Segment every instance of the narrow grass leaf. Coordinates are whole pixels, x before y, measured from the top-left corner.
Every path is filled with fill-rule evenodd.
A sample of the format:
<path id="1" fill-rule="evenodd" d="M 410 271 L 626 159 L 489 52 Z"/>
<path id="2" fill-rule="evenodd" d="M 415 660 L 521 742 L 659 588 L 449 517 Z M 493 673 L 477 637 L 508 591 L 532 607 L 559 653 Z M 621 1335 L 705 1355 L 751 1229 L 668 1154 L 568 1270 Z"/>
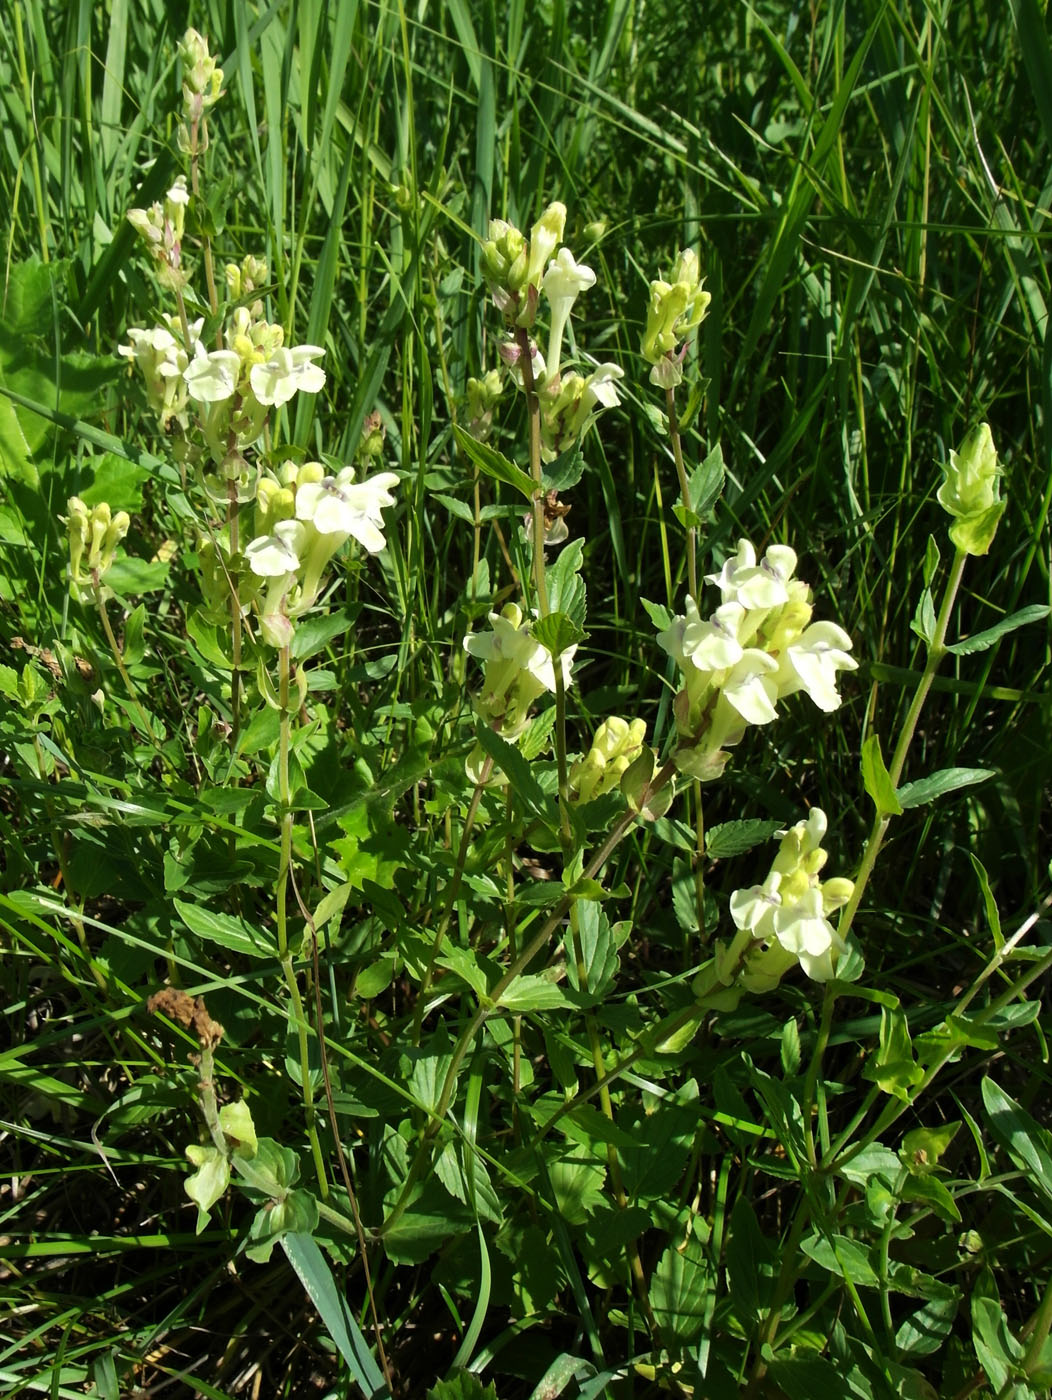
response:
<path id="1" fill-rule="evenodd" d="M 337 1285 L 323 1253 L 311 1236 L 297 1233 L 283 1235 L 280 1243 L 331 1337 L 347 1363 L 352 1375 L 368 1400 L 380 1400 L 390 1394 L 383 1377 L 358 1325 Z"/>

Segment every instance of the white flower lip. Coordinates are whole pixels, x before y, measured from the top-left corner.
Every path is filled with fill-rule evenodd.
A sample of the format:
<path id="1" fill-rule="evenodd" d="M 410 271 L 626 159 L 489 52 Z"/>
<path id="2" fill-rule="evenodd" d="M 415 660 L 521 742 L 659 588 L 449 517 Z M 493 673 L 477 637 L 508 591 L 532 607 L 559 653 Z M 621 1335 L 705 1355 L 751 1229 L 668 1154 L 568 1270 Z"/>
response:
<path id="1" fill-rule="evenodd" d="M 827 712 L 835 711 L 842 702 L 836 687 L 836 675 L 839 670 L 857 670 L 858 662 L 847 653 L 852 645 L 851 638 L 836 623 L 821 621 L 809 625 L 796 642 L 787 647 L 787 659 L 801 686 L 820 709 Z"/>
<path id="2" fill-rule="evenodd" d="M 312 362 L 326 353 L 322 347 L 303 345 L 291 348 L 279 347 L 273 351 L 270 360 L 251 369 L 249 379 L 253 394 L 262 406 L 280 406 L 288 402 L 297 392 L 318 393 L 326 382 L 325 370 Z"/>
<path id="3" fill-rule="evenodd" d="M 234 351 L 222 350 L 207 352 L 199 340 L 195 346 L 194 358 L 183 373 L 190 397 L 203 402 L 220 402 L 232 397 L 236 391 L 241 365 L 239 356 Z"/>
<path id="4" fill-rule="evenodd" d="M 399 482 L 395 473 L 380 473 L 359 483 L 354 482 L 354 468 L 348 465 L 335 476 L 299 486 L 296 493 L 297 520 L 310 522 L 319 534 L 353 536 L 369 553 L 379 553 L 385 546 L 381 509 L 394 504 L 393 489 Z"/>
<path id="5" fill-rule="evenodd" d="M 299 521 L 281 521 L 276 525 L 274 534 L 257 538 L 248 545 L 244 555 L 251 569 L 257 576 L 273 578 L 295 573 L 300 567 L 299 553 L 303 545 L 305 531 Z"/>

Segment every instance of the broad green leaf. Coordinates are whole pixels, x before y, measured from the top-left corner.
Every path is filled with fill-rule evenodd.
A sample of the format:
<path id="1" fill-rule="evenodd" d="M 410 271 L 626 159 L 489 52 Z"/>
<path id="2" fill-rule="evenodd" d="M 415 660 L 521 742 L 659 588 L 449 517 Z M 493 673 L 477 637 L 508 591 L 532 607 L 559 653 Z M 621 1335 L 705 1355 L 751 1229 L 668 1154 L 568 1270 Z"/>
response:
<path id="1" fill-rule="evenodd" d="M 556 661 L 563 653 L 583 641 L 587 633 L 563 612 L 552 612 L 535 622 L 532 630 L 535 640 L 548 649 Z"/>
<path id="2" fill-rule="evenodd" d="M 558 821 L 554 805 L 540 786 L 530 767 L 517 748 L 502 738 L 480 719 L 476 727 L 476 736 L 483 749 L 510 780 L 514 793 L 528 812 L 556 831 Z"/>
<path id="3" fill-rule="evenodd" d="M 936 771 L 925 778 L 907 783 L 898 788 L 896 794 L 902 811 L 925 805 L 948 793 L 964 787 L 980 783 L 996 775 L 994 770 L 967 768 L 951 768 Z"/>
<path id="4" fill-rule="evenodd" d="M 536 489 L 532 478 L 512 463 L 498 450 L 475 439 L 458 425 L 454 425 L 453 432 L 459 446 L 467 458 L 485 474 L 496 480 L 512 486 L 531 501 Z"/>
<path id="5" fill-rule="evenodd" d="M 671 626 L 672 618 L 668 610 L 664 605 L 653 603 L 644 598 L 639 598 L 640 602 L 650 619 L 656 630 L 660 632 L 666 631 Z"/>
<path id="6" fill-rule="evenodd" d="M 940 1351 L 953 1328 L 960 1302 L 955 1298 L 949 1299 L 931 1299 L 901 1323 L 895 1337 L 896 1346 L 907 1356 L 928 1356 Z"/>
<path id="7" fill-rule="evenodd" d="M 863 1069 L 863 1077 L 878 1084 L 883 1091 L 909 1102 L 912 1088 L 923 1079 L 923 1070 L 914 1058 L 906 1015 L 901 1009 L 882 1007 L 879 1043 L 877 1048 L 867 1061 Z"/>
<path id="8" fill-rule="evenodd" d="M 664 1334 L 674 1341 L 685 1346 L 695 1345 L 704 1327 L 716 1285 L 716 1271 L 703 1245 L 692 1234 L 682 1243 L 670 1244 L 665 1250 L 650 1282 L 650 1298 L 656 1319 Z"/>
<path id="9" fill-rule="evenodd" d="M 214 1146 L 192 1144 L 186 1148 L 186 1156 L 197 1169 L 184 1183 L 184 1191 L 198 1207 L 196 1233 L 200 1234 L 208 1223 L 210 1209 L 224 1194 L 229 1184 L 230 1176 L 230 1159 Z"/>
<path id="10" fill-rule="evenodd" d="M 583 630 L 586 617 L 586 587 L 581 575 L 584 558 L 583 539 L 577 538 L 563 546 L 554 562 L 547 566 L 545 573 L 549 608 L 554 612 L 564 613 L 574 624 Z"/>
<path id="11" fill-rule="evenodd" d="M 568 997 L 560 985 L 538 974 L 526 974 L 516 979 L 502 995 L 498 1004 L 505 1010 L 517 1013 L 560 1008 L 569 1004 Z"/>
<path id="12" fill-rule="evenodd" d="M 870 1262 L 867 1250 L 856 1240 L 841 1234 L 825 1235 L 813 1234 L 801 1242 L 800 1247 L 803 1253 L 829 1272 L 852 1281 L 857 1286 L 875 1286 L 878 1282 L 878 1278 Z"/>
<path id="13" fill-rule="evenodd" d="M 727 859 L 744 853 L 769 840 L 783 826 L 779 822 L 757 819 L 728 821 L 712 827 L 705 834 L 705 855 L 711 859 Z"/>
<path id="14" fill-rule="evenodd" d="M 738 1198 L 731 1213 L 728 1238 L 725 1251 L 731 1295 L 734 1300 L 738 1321 L 745 1327 L 755 1323 L 761 1313 L 769 1307 L 777 1274 L 778 1255 L 775 1242 L 761 1231 L 755 1212 L 747 1197 L 743 1195 Z"/>
<path id="15" fill-rule="evenodd" d="M 701 520 L 709 513 L 722 493 L 725 481 L 725 470 L 721 445 L 717 444 L 708 455 L 691 474 L 688 480 L 689 510 Z"/>
<path id="16" fill-rule="evenodd" d="M 873 801 L 879 816 L 883 818 L 899 814 L 903 811 L 882 756 L 879 737 L 873 734 L 863 742 L 861 763 L 863 780 L 866 791 Z"/>
<path id="17" fill-rule="evenodd" d="M 244 956 L 256 958 L 276 958 L 276 948 L 272 940 L 261 931 L 254 928 L 242 920 L 226 914 L 214 912 L 202 906 L 175 899 L 173 905 L 183 922 L 190 931 L 206 942 Z"/>
<path id="18" fill-rule="evenodd" d="M 1031 605 L 1014 613 L 1003 619 L 993 627 L 964 640 L 948 646 L 946 650 L 954 655 L 967 656 L 987 650 L 1004 636 L 1017 629 L 1048 616 L 1049 608 L 1045 605 Z"/>
<path id="19" fill-rule="evenodd" d="M 579 446 L 575 445 L 544 466 L 542 473 L 542 479 L 545 489 L 560 492 L 566 491 L 577 485 L 583 474 L 585 465 L 584 458 Z"/>
<path id="20" fill-rule="evenodd" d="M 1041 1126 L 991 1079 L 987 1077 L 982 1081 L 982 1094 L 989 1127 L 995 1137 L 1005 1149 L 1015 1164 L 1048 1199 L 1052 1201 L 1052 1135 Z"/>

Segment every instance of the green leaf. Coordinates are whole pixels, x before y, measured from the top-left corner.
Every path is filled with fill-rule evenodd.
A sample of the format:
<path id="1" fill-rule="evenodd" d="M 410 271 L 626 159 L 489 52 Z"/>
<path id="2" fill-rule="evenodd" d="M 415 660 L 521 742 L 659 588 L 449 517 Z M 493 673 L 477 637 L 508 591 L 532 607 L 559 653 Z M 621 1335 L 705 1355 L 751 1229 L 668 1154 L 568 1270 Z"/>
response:
<path id="1" fill-rule="evenodd" d="M 186 1156 L 198 1170 L 184 1182 L 184 1191 L 198 1207 L 196 1233 L 200 1234 L 208 1223 L 210 1208 L 225 1194 L 230 1178 L 230 1159 L 214 1146 L 192 1144 L 186 1148 Z"/>
<path id="2" fill-rule="evenodd" d="M 517 1014 L 532 1011 L 563 1008 L 569 1004 L 569 999 L 559 984 L 542 975 L 527 974 L 517 978 L 502 995 L 498 1004 L 502 1008 Z"/>
<path id="3" fill-rule="evenodd" d="M 515 794 L 529 812 L 550 827 L 553 831 L 557 829 L 558 819 L 553 803 L 540 786 L 529 766 L 516 747 L 497 735 L 490 727 L 480 720 L 476 726 L 476 737 L 484 750 L 509 779 Z"/>
<path id="4" fill-rule="evenodd" d="M 705 854 L 710 860 L 727 859 L 744 853 L 769 840 L 783 825 L 779 822 L 757 819 L 730 821 L 714 826 L 705 833 Z"/>
<path id="5" fill-rule="evenodd" d="M 523 758 L 529 762 L 539 756 L 546 747 L 557 716 L 556 706 L 552 705 L 531 718 L 526 728 L 517 740 L 517 746 Z"/>
<path id="6" fill-rule="evenodd" d="M 929 647 L 934 637 L 936 625 L 936 614 L 931 589 L 926 587 L 923 590 L 913 618 L 910 624 L 911 630 L 920 637 Z"/>
<path id="7" fill-rule="evenodd" d="M 958 1298 L 930 1299 L 922 1307 L 905 1319 L 899 1327 L 895 1337 L 896 1345 L 905 1355 L 918 1357 L 932 1355 L 941 1350 L 952 1331 L 959 1307 Z"/>
<path id="8" fill-rule="evenodd" d="M 832 1274 L 848 1279 L 857 1286 L 875 1286 L 878 1282 L 878 1277 L 871 1265 L 867 1250 L 857 1241 L 843 1234 L 823 1235 L 815 1233 L 802 1242 L 800 1248 L 809 1258 Z"/>
<path id="9" fill-rule="evenodd" d="M 926 1205 L 939 1217 L 949 1223 L 960 1223 L 962 1219 L 961 1214 L 952 1196 L 946 1186 L 936 1176 L 910 1176 L 902 1185 L 901 1198 L 906 1201 L 918 1202 Z"/>
<path id="10" fill-rule="evenodd" d="M 554 660 L 558 661 L 560 656 L 585 638 L 586 634 L 569 616 L 561 612 L 553 612 L 535 622 L 531 631 L 535 640 L 550 651 Z"/>
<path id="11" fill-rule="evenodd" d="M 426 1400 L 499 1400 L 494 1384 L 485 1385 L 470 1371 L 460 1371 L 452 1378 L 441 1381 L 427 1391 Z M 554 1397 L 558 1392 L 551 1391 L 547 1393 Z"/>
<path id="12" fill-rule="evenodd" d="M 257 1211 L 250 1226 L 246 1256 L 258 1264 L 268 1262 L 274 1247 L 284 1235 L 291 1233 L 309 1235 L 314 1231 L 320 1218 L 316 1199 L 308 1190 L 297 1189 L 260 1207 Z"/>
<path id="13" fill-rule="evenodd" d="M 144 631 L 146 612 L 145 604 L 140 603 L 129 615 L 125 624 L 122 649 L 124 662 L 129 668 L 137 665 L 142 659 L 145 652 Z"/>
<path id="14" fill-rule="evenodd" d="M 653 603 L 644 598 L 639 598 L 640 602 L 650 619 L 656 630 L 660 632 L 666 631 L 671 626 L 672 618 L 668 610 L 664 605 Z"/>
<path id="15" fill-rule="evenodd" d="M 575 444 L 543 468 L 542 479 L 545 489 L 562 492 L 570 489 L 578 483 L 583 475 L 585 463 L 579 446 Z"/>
<path id="16" fill-rule="evenodd" d="M 879 1043 L 875 1052 L 867 1061 L 863 1069 L 863 1077 L 878 1084 L 883 1092 L 896 1096 L 906 1102 L 910 1100 L 912 1088 L 923 1079 L 923 1069 L 915 1062 L 906 1015 L 900 1008 L 882 1007 Z"/>
<path id="17" fill-rule="evenodd" d="M 369 1400 L 377 1400 L 389 1394 L 381 1372 L 373 1357 L 342 1292 L 338 1287 L 323 1253 L 309 1233 L 289 1232 L 282 1238 L 281 1245 L 333 1341 L 346 1362 L 354 1379 Z"/>
<path id="18" fill-rule="evenodd" d="M 1007 634 L 1034 621 L 1040 620 L 1049 615 L 1049 608 L 1045 605 L 1031 605 L 1003 619 L 993 627 L 971 637 L 946 647 L 947 652 L 955 655 L 966 656 L 985 651 Z"/>
<path id="19" fill-rule="evenodd" d="M 689 509 L 698 517 L 702 518 L 710 512 L 722 493 L 725 482 L 725 469 L 721 446 L 717 444 L 690 476 L 688 480 Z"/>
<path id="20" fill-rule="evenodd" d="M 655 1317 L 663 1333 L 674 1341 L 684 1345 L 696 1344 L 698 1336 L 705 1328 L 715 1301 L 716 1272 L 704 1246 L 691 1234 L 684 1244 L 670 1244 L 663 1253 L 650 1283 L 650 1297 Z"/>
<path id="21" fill-rule="evenodd" d="M 907 783 L 896 790 L 901 810 L 907 810 L 925 805 L 948 793 L 964 787 L 980 783 L 996 775 L 994 770 L 967 768 L 950 768 L 937 771 L 924 778 Z"/>
<path id="22" fill-rule="evenodd" d="M 513 464 L 496 449 L 479 441 L 455 424 L 453 432 L 459 446 L 465 455 L 480 471 L 494 479 L 514 487 L 528 500 L 532 500 L 536 489 L 532 478 Z"/>
<path id="23" fill-rule="evenodd" d="M 777 1251 L 772 1240 L 761 1232 L 753 1207 L 746 1196 L 739 1196 L 731 1213 L 729 1233 L 726 1249 L 726 1257 L 730 1289 L 739 1322 L 746 1327 L 756 1322 L 762 1312 L 769 1307 L 777 1274 Z"/>
<path id="24" fill-rule="evenodd" d="M 874 802 L 878 815 L 882 818 L 902 813 L 902 808 L 882 757 L 879 736 L 873 734 L 863 742 L 861 762 L 863 780 L 866 791 Z"/>
<path id="25" fill-rule="evenodd" d="M 260 931 L 240 919 L 175 899 L 173 905 L 186 927 L 194 934 L 206 942 L 247 957 L 276 959 L 276 950 L 273 941 Z"/>
<path id="26" fill-rule="evenodd" d="M 567 543 L 561 550 L 557 559 L 546 568 L 546 586 L 550 611 L 564 613 L 574 624 L 583 629 L 586 616 L 586 587 L 580 575 L 584 559 L 583 539 L 578 538 Z"/>
<path id="27" fill-rule="evenodd" d="M 808 1354 L 798 1350 L 792 1357 L 774 1357 L 767 1369 L 767 1373 L 773 1383 L 788 1400 L 815 1400 L 819 1396 L 824 1400 L 859 1400 L 859 1391 L 852 1387 L 840 1369 L 816 1353 Z"/>
<path id="28" fill-rule="evenodd" d="M 1027 1175 L 1028 1180 L 1040 1190 L 1048 1200 L 1052 1201 L 1052 1136 L 989 1078 L 982 1081 L 982 1093 L 988 1124 L 994 1136 L 1005 1149 L 1017 1167 Z"/>

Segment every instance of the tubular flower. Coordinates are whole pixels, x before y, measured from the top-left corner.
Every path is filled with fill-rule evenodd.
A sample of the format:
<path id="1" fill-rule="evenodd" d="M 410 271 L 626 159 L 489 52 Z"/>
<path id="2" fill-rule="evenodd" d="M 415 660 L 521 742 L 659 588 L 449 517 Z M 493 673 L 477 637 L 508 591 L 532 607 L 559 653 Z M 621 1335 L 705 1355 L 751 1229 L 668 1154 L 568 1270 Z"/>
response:
<path id="1" fill-rule="evenodd" d="M 399 484 L 397 475 L 390 472 L 380 473 L 361 482 L 354 482 L 354 466 L 346 466 L 335 477 L 327 476 L 318 481 L 298 484 L 296 492 L 296 515 L 299 520 L 310 522 L 318 533 L 325 535 L 339 534 L 345 539 L 352 536 L 371 553 L 379 553 L 385 546 L 381 509 L 395 504 L 391 491 Z"/>
<path id="2" fill-rule="evenodd" d="M 826 829 L 826 816 L 816 807 L 806 820 L 781 833 L 779 850 L 764 884 L 733 892 L 729 910 L 740 935 L 735 941 L 735 978 L 749 992 L 769 991 L 789 968 L 798 963 L 809 978 L 823 983 L 836 975 L 836 965 L 846 946 L 828 917 L 850 900 L 854 883 L 841 877 L 821 882 L 819 876 L 828 856 L 820 844 Z"/>
<path id="3" fill-rule="evenodd" d="M 706 579 L 719 587 L 723 601 L 708 619 L 703 618 L 692 598 L 687 599 L 684 615 L 674 617 L 658 637 L 659 645 L 674 659 L 684 681 L 673 710 L 681 742 L 674 758 L 681 771 L 706 782 L 719 776 L 729 757 L 724 750 L 740 741 L 747 726 L 767 724 L 776 718 L 778 701 L 803 690 L 820 709 L 832 713 L 842 702 L 836 686 L 838 672 L 857 669 L 848 634 L 833 622 L 812 622 L 811 589 L 793 576 L 798 556 L 789 546 L 772 545 L 760 560 L 752 543 L 743 539 L 719 571 Z"/>
<path id="4" fill-rule="evenodd" d="M 486 664 L 483 689 L 475 704 L 476 712 L 507 738 L 516 737 L 527 723 L 529 707 L 545 691 L 556 693 L 555 663 L 551 652 L 533 637 L 530 623 L 517 605 L 509 603 L 498 613 L 489 613 L 490 631 L 471 634 L 463 640 L 464 650 Z M 571 684 L 572 664 L 576 646 L 571 646 L 560 654 L 559 664 L 563 688 Z"/>

